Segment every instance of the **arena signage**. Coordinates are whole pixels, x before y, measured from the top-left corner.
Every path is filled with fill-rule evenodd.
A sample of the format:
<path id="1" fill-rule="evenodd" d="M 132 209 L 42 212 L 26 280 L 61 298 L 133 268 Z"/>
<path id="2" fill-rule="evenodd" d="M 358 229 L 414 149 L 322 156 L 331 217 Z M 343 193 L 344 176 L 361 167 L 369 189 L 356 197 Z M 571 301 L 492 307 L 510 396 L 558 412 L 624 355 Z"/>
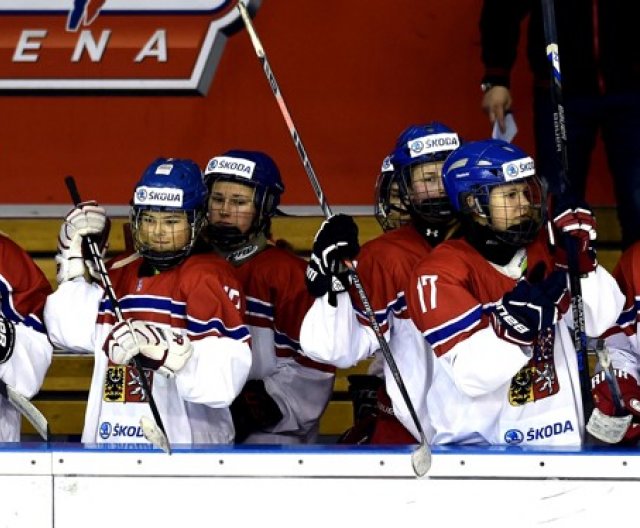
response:
<path id="1" fill-rule="evenodd" d="M 239 12 L 235 7 L 237 0 L 0 0 L 0 91 L 35 92 L 193 92 L 205 94 L 209 88 L 228 36 L 242 27 Z M 243 0 L 254 13 L 263 0 Z"/>

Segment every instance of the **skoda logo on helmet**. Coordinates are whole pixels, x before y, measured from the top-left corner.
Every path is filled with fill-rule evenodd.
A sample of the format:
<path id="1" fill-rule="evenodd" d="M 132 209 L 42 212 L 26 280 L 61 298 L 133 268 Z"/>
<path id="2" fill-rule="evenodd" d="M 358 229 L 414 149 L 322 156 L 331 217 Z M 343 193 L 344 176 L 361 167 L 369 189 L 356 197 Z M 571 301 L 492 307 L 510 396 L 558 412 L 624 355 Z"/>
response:
<path id="1" fill-rule="evenodd" d="M 214 170 L 218 165 L 218 160 L 216 159 L 212 159 L 209 164 L 207 168 L 208 173 L 209 172 L 214 171 Z"/>
<path id="2" fill-rule="evenodd" d="M 423 142 L 420 140 L 416 140 L 412 142 L 409 145 L 410 150 L 414 152 L 415 153 L 419 153 L 423 150 L 424 146 Z"/>
<path id="3" fill-rule="evenodd" d="M 505 172 L 506 177 L 509 179 L 513 179 L 517 177 L 519 170 L 516 164 L 512 163 L 507 165 Z"/>
<path id="4" fill-rule="evenodd" d="M 141 188 L 136 191 L 136 194 L 137 202 L 145 202 L 147 198 L 147 193 L 146 189 L 142 188 Z"/>

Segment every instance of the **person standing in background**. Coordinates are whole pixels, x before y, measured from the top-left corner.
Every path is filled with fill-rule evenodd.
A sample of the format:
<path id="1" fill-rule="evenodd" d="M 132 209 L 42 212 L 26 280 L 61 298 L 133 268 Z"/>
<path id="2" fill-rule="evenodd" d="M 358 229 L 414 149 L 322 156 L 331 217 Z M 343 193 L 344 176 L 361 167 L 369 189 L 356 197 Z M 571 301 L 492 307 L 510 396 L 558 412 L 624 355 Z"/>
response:
<path id="1" fill-rule="evenodd" d="M 640 3 L 626 0 L 564 0 L 555 3 L 555 9 L 566 126 L 569 176 L 572 193 L 579 199 L 584 199 L 591 158 L 599 132 L 602 137 L 613 182 L 624 249 L 639 238 L 636 227 L 640 222 L 640 92 L 640 47 L 637 40 L 637 22 L 640 18 Z M 556 153 L 549 63 L 547 58 L 541 4 L 540 0 L 484 0 L 480 20 L 481 52 L 484 73 L 481 86 L 483 91 L 482 106 L 492 123 L 497 123 L 504 132 L 504 117 L 513 104 L 510 88 L 510 75 L 516 59 L 522 21 L 529 15 L 527 55 L 533 75 L 533 107 L 537 170 L 554 195 L 560 190 L 560 161 Z"/>

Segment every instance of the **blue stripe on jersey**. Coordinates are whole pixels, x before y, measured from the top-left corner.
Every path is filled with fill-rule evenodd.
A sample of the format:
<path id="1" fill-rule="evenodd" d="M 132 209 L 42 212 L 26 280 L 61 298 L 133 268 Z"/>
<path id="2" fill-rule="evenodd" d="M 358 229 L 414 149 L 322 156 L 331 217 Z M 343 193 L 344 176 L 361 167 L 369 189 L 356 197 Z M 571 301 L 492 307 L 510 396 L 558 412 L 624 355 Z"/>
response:
<path id="1" fill-rule="evenodd" d="M 458 317 L 444 324 L 424 332 L 423 335 L 427 342 L 434 348 L 443 344 L 460 334 L 471 329 L 479 323 L 482 317 L 483 309 L 481 305 L 477 305 Z"/>
<path id="2" fill-rule="evenodd" d="M 118 300 L 123 312 L 148 311 L 170 314 L 174 317 L 186 319 L 186 303 L 175 301 L 169 298 L 156 296 L 143 296 L 137 295 L 135 296 L 125 296 Z M 110 299 L 103 298 L 100 304 L 100 312 L 106 311 L 113 312 Z"/>
<path id="3" fill-rule="evenodd" d="M 374 312 L 375 318 L 379 326 L 386 325 L 389 313 L 392 312 L 397 315 L 406 309 L 406 302 L 403 291 L 397 294 L 397 298 L 389 303 L 386 308 L 382 310 L 378 310 Z M 357 313 L 359 317 L 368 323 L 368 317 L 364 311 L 365 310 L 356 309 Z"/>
<path id="4" fill-rule="evenodd" d="M 22 323 L 26 326 L 31 328 L 41 333 L 45 332 L 44 324 L 33 314 L 29 314 L 25 317 L 18 313 L 13 304 L 13 291 L 4 277 L 0 275 L 0 305 L 3 315 L 8 319 L 15 323 Z"/>
<path id="5" fill-rule="evenodd" d="M 250 315 L 255 317 L 262 318 L 272 321 L 274 320 L 274 308 L 272 304 L 260 300 L 256 298 L 247 296 L 246 299 L 246 311 L 247 315 Z"/>
<path id="6" fill-rule="evenodd" d="M 302 354 L 302 350 L 299 342 L 291 338 L 285 334 L 279 331 L 275 330 L 274 333 L 274 343 L 276 348 L 286 348 L 297 352 Z"/>
<path id="7" fill-rule="evenodd" d="M 162 313 L 173 319 L 179 319 L 186 320 L 186 329 L 188 334 L 192 336 L 206 335 L 215 332 L 223 336 L 242 341 L 247 341 L 251 337 L 248 328 L 243 325 L 233 328 L 227 328 L 219 318 L 214 318 L 207 321 L 202 321 L 186 315 L 186 303 L 175 301 L 169 298 L 154 296 L 124 296 L 119 302 L 123 315 L 129 316 L 139 312 L 149 312 Z M 100 314 L 114 313 L 111 301 L 107 298 L 102 298 L 100 305 Z"/>
<path id="8" fill-rule="evenodd" d="M 621 312 L 616 322 L 616 325 L 622 328 L 635 324 L 638 314 L 640 311 L 640 299 L 636 298 L 634 305 L 625 310 Z"/>
<path id="9" fill-rule="evenodd" d="M 247 327 L 243 325 L 233 328 L 227 328 L 220 319 L 216 318 L 206 321 L 199 321 L 189 317 L 187 320 L 187 332 L 191 335 L 195 336 L 209 334 L 214 330 L 222 336 L 231 338 L 240 341 L 247 341 L 250 337 L 250 333 Z"/>

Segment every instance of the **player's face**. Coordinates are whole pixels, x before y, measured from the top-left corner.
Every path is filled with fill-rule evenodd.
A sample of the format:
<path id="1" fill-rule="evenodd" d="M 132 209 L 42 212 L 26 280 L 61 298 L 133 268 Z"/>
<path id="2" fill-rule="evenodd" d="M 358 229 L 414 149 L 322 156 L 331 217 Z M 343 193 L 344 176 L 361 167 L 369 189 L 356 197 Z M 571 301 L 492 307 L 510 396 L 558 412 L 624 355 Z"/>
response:
<path id="1" fill-rule="evenodd" d="M 412 187 L 411 198 L 414 203 L 418 204 L 426 200 L 441 198 L 446 196 L 442 180 L 442 168 L 445 162 L 430 162 L 417 165 L 411 168 L 411 183 Z"/>
<path id="2" fill-rule="evenodd" d="M 188 245 L 191 239 L 191 227 L 186 212 L 182 211 L 171 212 L 141 211 L 137 233 L 139 244 L 155 252 L 173 252 L 181 249 Z"/>
<path id="3" fill-rule="evenodd" d="M 491 189 L 489 197 L 489 208 L 490 216 L 493 228 L 499 231 L 506 231 L 509 227 L 520 224 L 525 221 L 533 218 L 534 214 L 529 183 L 521 182 L 497 186 Z"/>
<path id="4" fill-rule="evenodd" d="M 250 229 L 256 213 L 254 198 L 255 188 L 235 182 L 221 181 L 217 181 L 213 184 L 209 200 L 208 210 L 209 212 L 209 223 L 237 227 L 243 235 Z"/>

